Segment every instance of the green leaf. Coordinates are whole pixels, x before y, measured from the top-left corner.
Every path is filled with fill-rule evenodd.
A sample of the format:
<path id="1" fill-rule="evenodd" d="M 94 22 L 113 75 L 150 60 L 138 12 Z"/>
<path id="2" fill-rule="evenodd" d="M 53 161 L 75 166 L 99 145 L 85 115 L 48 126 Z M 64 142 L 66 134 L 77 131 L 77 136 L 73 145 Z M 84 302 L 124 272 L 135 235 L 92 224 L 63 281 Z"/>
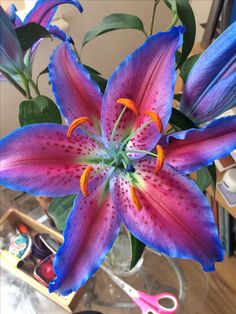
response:
<path id="1" fill-rule="evenodd" d="M 214 163 L 211 165 L 206 167 L 206 170 L 208 174 L 210 182 L 211 185 L 214 193 L 215 193 L 216 188 L 217 176 L 215 163 Z"/>
<path id="2" fill-rule="evenodd" d="M 195 18 L 191 7 L 188 1 L 189 0 L 176 0 L 177 4 L 177 10 L 178 16 L 181 22 L 186 28 L 186 32 L 184 33 L 183 40 L 183 45 L 182 50 L 181 57 L 178 63 L 178 67 L 180 67 L 186 59 L 191 51 L 195 42 L 196 28 Z"/>
<path id="3" fill-rule="evenodd" d="M 164 0 L 165 4 L 172 10 L 172 14 L 173 18 L 176 14 L 176 10 L 177 11 L 177 15 L 180 20 L 182 24 L 182 25 L 186 27 L 186 31 L 184 34 L 183 39 L 183 43 L 181 55 L 180 58 L 177 54 L 177 61 L 178 67 L 180 67 L 186 59 L 191 51 L 193 47 L 195 39 L 196 31 L 196 25 L 194 16 L 193 11 L 190 5 L 188 0 Z"/>
<path id="4" fill-rule="evenodd" d="M 202 167 L 204 168 L 199 169 L 196 173 L 197 176 L 195 181 L 201 191 L 205 191 L 207 187 L 208 187 L 210 183 L 210 179 L 208 175 L 208 173 L 206 169 L 206 167 Z"/>
<path id="5" fill-rule="evenodd" d="M 20 43 L 21 49 L 23 50 L 27 50 L 31 48 L 35 42 L 37 42 L 39 39 L 47 37 L 51 37 L 51 35 L 45 28 L 40 25 L 36 23 L 27 23 L 27 24 L 15 29 L 17 37 Z"/>
<path id="6" fill-rule="evenodd" d="M 38 87 L 38 83 L 40 76 L 41 76 L 48 73 L 49 71 L 48 67 L 47 67 L 39 73 L 36 80 L 36 84 Z"/>
<path id="7" fill-rule="evenodd" d="M 145 244 L 140 241 L 130 233 L 131 237 L 132 251 L 132 257 L 130 267 L 131 270 L 135 266 L 141 257 L 143 253 L 145 248 Z"/>
<path id="8" fill-rule="evenodd" d="M 69 213 L 72 208 L 74 200 L 76 196 L 77 195 L 70 195 L 68 196 L 63 197 L 59 197 L 53 198 L 53 199 L 49 206 L 48 212 L 52 219 L 53 219 L 56 226 L 59 231 L 63 231 L 65 227 L 65 223 Z"/>
<path id="9" fill-rule="evenodd" d="M 61 121 L 62 122 L 60 113 L 57 107 L 53 101 L 47 97 L 45 96 L 37 96 L 36 98 L 28 100 L 21 102 L 19 109 L 19 118 L 20 124 L 21 126 L 38 123 L 56 123 L 61 124 Z"/>
<path id="10" fill-rule="evenodd" d="M 172 113 L 169 122 L 176 130 L 186 130 L 192 128 L 198 128 L 198 127 L 191 119 L 186 116 L 180 111 L 174 108 L 172 108 Z"/>
<path id="11" fill-rule="evenodd" d="M 100 24 L 94 27 L 88 32 L 85 35 L 82 43 L 82 47 L 86 45 L 88 42 L 97 37 L 105 33 L 110 32 L 115 30 L 126 29 L 136 29 L 142 32 L 146 35 L 146 34 L 143 23 L 139 17 L 133 15 L 125 14 L 114 14 L 107 16 L 102 20 Z"/>
<path id="12" fill-rule="evenodd" d="M 87 65 L 83 64 L 84 67 L 88 70 L 90 74 L 95 74 L 100 75 L 102 74 L 95 69 Z"/>
<path id="13" fill-rule="evenodd" d="M 90 74 L 91 78 L 92 79 L 97 83 L 102 93 L 104 93 L 106 88 L 107 82 L 108 81 L 99 75 L 94 74 Z"/>
<path id="14" fill-rule="evenodd" d="M 207 167 L 204 167 L 198 170 L 196 173 L 197 174 L 196 183 L 200 189 L 201 191 L 205 191 L 210 184 L 215 192 L 216 184 L 216 169 L 214 164 L 211 165 Z"/>
<path id="15" fill-rule="evenodd" d="M 85 67 L 88 71 L 92 80 L 94 80 L 98 85 L 102 93 L 104 93 L 106 88 L 107 80 L 102 77 L 100 72 L 99 72 L 93 68 L 87 65 L 84 65 Z"/>
<path id="16" fill-rule="evenodd" d="M 179 102 L 180 102 L 182 96 L 181 92 L 180 94 L 176 94 L 174 95 L 174 99 Z"/>
<path id="17" fill-rule="evenodd" d="M 194 55 L 187 59 L 185 61 L 181 67 L 180 74 L 180 76 L 183 80 L 184 82 L 184 84 L 192 68 L 198 59 L 199 59 L 200 55 L 201 54 L 197 54 L 195 55 Z"/>

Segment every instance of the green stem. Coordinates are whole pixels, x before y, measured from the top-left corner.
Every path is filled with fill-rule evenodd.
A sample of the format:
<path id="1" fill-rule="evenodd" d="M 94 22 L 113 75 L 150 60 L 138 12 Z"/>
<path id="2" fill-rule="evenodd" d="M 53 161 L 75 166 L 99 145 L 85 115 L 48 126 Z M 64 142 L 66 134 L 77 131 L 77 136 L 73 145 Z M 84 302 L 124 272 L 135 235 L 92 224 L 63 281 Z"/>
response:
<path id="1" fill-rule="evenodd" d="M 171 23 L 168 27 L 167 30 L 168 30 L 174 26 L 177 22 L 179 18 L 177 14 L 174 14 L 172 18 L 172 22 Z"/>
<path id="2" fill-rule="evenodd" d="M 120 121 L 123 115 L 126 110 L 127 107 L 124 107 L 117 120 L 113 128 L 110 140 L 110 145 L 113 140 L 115 133 L 115 132 Z"/>
<path id="3" fill-rule="evenodd" d="M 157 157 L 158 155 L 154 153 L 144 150 L 140 150 L 136 149 L 138 150 L 126 150 L 126 152 L 133 152 L 144 153 L 151 156 Z"/>
<path id="4" fill-rule="evenodd" d="M 154 121 L 150 120 L 149 120 L 145 123 L 139 128 L 134 132 L 131 133 L 124 141 L 120 147 L 119 151 L 122 151 L 126 143 L 134 136 L 147 126 Z"/>
<path id="5" fill-rule="evenodd" d="M 158 4 L 160 1 L 161 0 L 155 0 L 154 3 L 153 11 L 152 16 L 150 31 L 150 35 L 154 34 L 153 33 L 154 24 L 155 20 L 156 9 Z"/>
<path id="6" fill-rule="evenodd" d="M 26 92 L 12 77 L 6 72 L 2 70 L 1 71 L 2 75 L 13 85 L 14 85 L 15 88 L 25 97 L 26 97 Z"/>
<path id="7" fill-rule="evenodd" d="M 24 72 L 19 72 L 19 75 L 21 78 L 25 87 L 26 93 L 26 97 L 27 99 L 31 99 L 32 98 L 31 95 L 29 86 L 29 82 Z"/>
<path id="8" fill-rule="evenodd" d="M 40 96 L 40 92 L 37 86 L 34 81 L 33 81 L 30 77 L 29 82 L 35 92 L 37 96 Z"/>
<path id="9" fill-rule="evenodd" d="M 126 166 L 127 166 L 129 162 L 129 159 L 125 152 L 123 152 L 121 151 L 120 153 L 123 158 L 124 162 L 125 160 Z"/>

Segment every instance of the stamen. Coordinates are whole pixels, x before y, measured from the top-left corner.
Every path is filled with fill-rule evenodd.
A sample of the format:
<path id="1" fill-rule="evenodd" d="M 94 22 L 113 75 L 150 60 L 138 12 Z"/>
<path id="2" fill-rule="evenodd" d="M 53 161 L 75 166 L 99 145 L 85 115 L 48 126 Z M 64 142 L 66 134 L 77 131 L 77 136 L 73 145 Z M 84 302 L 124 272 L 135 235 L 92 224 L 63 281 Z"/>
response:
<path id="1" fill-rule="evenodd" d="M 90 172 L 94 169 L 90 166 L 88 166 L 83 172 L 80 178 L 80 187 L 83 195 L 86 197 L 89 195 L 88 188 L 88 183 Z"/>
<path id="2" fill-rule="evenodd" d="M 135 185 L 131 185 L 130 190 L 131 198 L 134 205 L 139 212 L 142 208 L 142 206 L 138 197 L 137 191 L 135 187 L 133 186 Z"/>
<path id="3" fill-rule="evenodd" d="M 89 121 L 88 117 L 81 117 L 77 119 L 76 119 L 70 124 L 68 128 L 67 135 L 68 138 L 71 137 L 72 134 L 75 128 L 76 128 L 80 125 L 86 122 L 90 122 Z"/>
<path id="4" fill-rule="evenodd" d="M 119 98 L 117 101 L 117 103 L 123 105 L 128 108 L 131 109 L 137 116 L 139 113 L 139 111 L 137 107 L 134 102 L 130 99 L 124 98 Z"/>
<path id="5" fill-rule="evenodd" d="M 159 145 L 157 145 L 156 148 L 157 153 L 156 166 L 154 170 L 154 173 L 157 174 L 162 168 L 164 164 L 164 152 L 163 148 Z"/>
<path id="6" fill-rule="evenodd" d="M 158 116 L 155 112 L 151 112 L 148 111 L 144 113 L 149 116 L 151 120 L 155 123 L 158 129 L 159 133 L 163 133 L 163 127 L 162 122 L 159 116 L 159 114 Z"/>

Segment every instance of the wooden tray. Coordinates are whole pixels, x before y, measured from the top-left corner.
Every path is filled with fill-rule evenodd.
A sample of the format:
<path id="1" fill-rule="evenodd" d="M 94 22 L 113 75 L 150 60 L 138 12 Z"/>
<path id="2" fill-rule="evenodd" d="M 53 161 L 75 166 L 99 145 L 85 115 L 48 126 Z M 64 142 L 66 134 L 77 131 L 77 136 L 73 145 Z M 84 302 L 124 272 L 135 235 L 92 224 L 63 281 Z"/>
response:
<path id="1" fill-rule="evenodd" d="M 76 293 L 72 293 L 66 297 L 61 296 L 56 293 L 49 293 L 47 288 L 39 282 L 32 276 L 15 267 L 9 263 L 7 263 L 5 259 L 1 257 L 0 253 L 0 265 L 12 273 L 17 277 L 24 281 L 40 292 L 48 298 L 56 303 L 68 311 L 73 313 L 79 302 L 83 294 L 83 289 L 78 290 Z M 63 236 L 55 231 L 39 223 L 33 219 L 17 210 L 13 208 L 9 208 L 6 212 L 0 219 L 0 230 L 1 230 L 3 223 L 7 220 L 14 228 L 17 223 L 21 222 L 28 226 L 32 230 L 41 233 L 47 233 L 57 240 L 59 243 L 63 243 Z"/>

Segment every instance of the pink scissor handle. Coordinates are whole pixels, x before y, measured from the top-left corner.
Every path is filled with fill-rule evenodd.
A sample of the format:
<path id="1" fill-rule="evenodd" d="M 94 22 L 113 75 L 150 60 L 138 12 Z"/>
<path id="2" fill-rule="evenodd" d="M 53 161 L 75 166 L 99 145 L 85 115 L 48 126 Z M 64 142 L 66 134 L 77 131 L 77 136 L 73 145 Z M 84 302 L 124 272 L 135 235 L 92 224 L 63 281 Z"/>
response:
<path id="1" fill-rule="evenodd" d="M 168 293 L 163 293 L 155 295 L 150 295 L 140 291 L 138 291 L 139 297 L 137 298 L 133 298 L 133 299 L 138 306 L 142 309 L 142 313 L 145 314 L 175 314 L 178 308 L 178 301 L 176 297 L 172 294 Z M 173 306 L 168 308 L 164 306 L 159 303 L 162 299 L 168 299 L 172 301 L 173 302 Z"/>

